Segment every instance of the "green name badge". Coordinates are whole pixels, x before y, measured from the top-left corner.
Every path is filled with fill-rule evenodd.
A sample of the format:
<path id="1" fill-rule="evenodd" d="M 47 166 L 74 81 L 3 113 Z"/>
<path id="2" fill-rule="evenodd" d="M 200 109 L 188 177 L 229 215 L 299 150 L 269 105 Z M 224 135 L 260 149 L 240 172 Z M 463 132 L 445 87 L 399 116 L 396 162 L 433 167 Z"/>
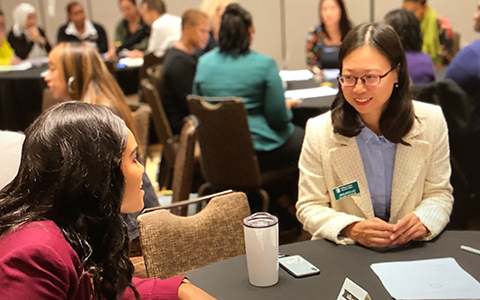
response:
<path id="1" fill-rule="evenodd" d="M 356 194 L 360 193 L 359 187 L 357 182 L 353 182 L 342 186 L 337 187 L 333 189 L 335 200 L 340 200 L 344 198 L 352 196 Z"/>

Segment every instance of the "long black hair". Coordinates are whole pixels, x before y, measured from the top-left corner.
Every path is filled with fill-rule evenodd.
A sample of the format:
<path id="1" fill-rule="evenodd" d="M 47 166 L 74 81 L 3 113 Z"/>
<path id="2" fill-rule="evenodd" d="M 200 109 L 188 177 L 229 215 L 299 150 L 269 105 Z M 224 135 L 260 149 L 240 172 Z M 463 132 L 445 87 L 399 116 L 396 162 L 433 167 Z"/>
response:
<path id="1" fill-rule="evenodd" d="M 234 3 L 227 6 L 222 16 L 219 34 L 219 46 L 220 52 L 229 54 L 233 56 L 248 54 L 250 50 L 251 37 L 250 34 L 250 28 L 252 25 L 252 18 L 250 13 L 237 3 Z"/>
<path id="2" fill-rule="evenodd" d="M 339 26 L 341 34 L 341 39 L 343 42 L 343 40 L 351 29 L 352 29 L 352 24 L 348 16 L 343 0 L 335 0 L 339 7 L 341 11 L 341 16 L 339 24 Z M 327 38 L 330 39 L 330 37 L 321 18 L 321 7 L 324 0 L 320 0 L 318 9 L 319 13 L 320 23 L 321 28 Z"/>
<path id="3" fill-rule="evenodd" d="M 122 120 L 111 112 L 107 107 L 79 102 L 65 102 L 51 108 L 34 121 L 25 132 L 26 137 L 23 146 L 21 162 L 17 176 L 0 193 L 0 237 L 16 229 L 23 224 L 36 221 L 51 220 L 61 229 L 65 237 L 84 264 L 84 269 L 93 277 L 94 289 L 98 299 L 117 300 L 127 287 L 131 287 L 138 299 L 138 294 L 132 282 L 133 265 L 128 258 L 128 240 L 120 213 L 125 185 L 124 178 L 121 168 L 121 160 L 127 139 L 127 128 Z"/>
<path id="4" fill-rule="evenodd" d="M 393 91 L 379 120 L 379 125 L 381 133 L 390 141 L 394 143 L 400 143 L 408 145 L 402 138 L 412 129 L 415 118 L 413 104 L 409 92 L 409 81 L 408 70 L 404 51 L 400 40 L 394 29 L 389 25 L 377 23 L 375 24 L 365 23 L 356 27 L 347 35 L 340 48 L 339 54 L 340 70 L 343 68 L 343 59 L 353 51 L 363 46 L 369 46 L 374 48 L 382 54 L 390 63 L 391 68 L 397 70 L 398 76 L 398 87 L 393 87 Z M 332 123 L 334 128 L 334 132 L 350 137 L 358 135 L 361 131 L 363 127 L 358 117 L 357 110 L 346 101 L 341 88 L 331 106 Z"/>
<path id="5" fill-rule="evenodd" d="M 413 13 L 407 10 L 403 9 L 396 9 L 386 14 L 384 18 L 384 22 L 392 27 L 396 32 L 399 36 L 401 40 L 405 51 L 415 51 L 420 52 L 423 44 L 423 39 L 420 27 L 420 23 Z"/>

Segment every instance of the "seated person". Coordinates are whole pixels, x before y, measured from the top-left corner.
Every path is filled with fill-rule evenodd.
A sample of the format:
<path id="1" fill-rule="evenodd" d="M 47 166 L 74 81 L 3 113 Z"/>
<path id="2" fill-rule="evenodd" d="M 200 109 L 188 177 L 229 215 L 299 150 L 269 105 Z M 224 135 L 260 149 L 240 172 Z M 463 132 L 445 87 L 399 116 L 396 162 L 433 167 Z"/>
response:
<path id="1" fill-rule="evenodd" d="M 339 68 L 338 57 L 338 51 L 343 39 L 351 29 L 351 23 L 347 15 L 346 9 L 343 0 L 320 0 L 318 12 L 319 16 L 320 24 L 310 30 L 307 36 L 306 47 L 307 64 L 311 68 L 316 67 L 312 69 L 315 70 L 326 68 Z"/>
<path id="2" fill-rule="evenodd" d="M 142 0 L 141 15 L 146 24 L 151 27 L 150 36 L 146 53 L 152 53 L 158 57 L 163 57 L 165 54 L 167 49 L 173 46 L 174 43 L 180 39 L 181 33 L 181 18 L 167 13 L 166 4 L 161 0 Z M 143 52 L 133 50 L 130 57 L 143 57 Z"/>
<path id="3" fill-rule="evenodd" d="M 474 40 L 474 42 L 460 50 L 453 59 L 447 70 L 445 78 L 454 80 L 474 101 L 475 109 L 473 120 L 474 124 L 473 125 L 476 132 L 480 132 L 480 39 Z M 474 29 L 476 32 L 480 32 L 480 2 L 474 15 Z"/>
<path id="4" fill-rule="evenodd" d="M 134 136 L 123 121 L 104 106 L 77 102 L 68 102 L 56 105 L 44 113 L 30 125 L 26 132 L 19 172 L 11 184 L 0 191 L 0 281 L 3 285 L 2 298 L 9 299 L 139 299 L 214 299 L 181 277 L 170 278 L 165 280 L 132 278 L 133 266 L 128 257 L 128 242 L 120 213 L 132 213 L 143 208 L 141 184 L 144 167 L 136 160 L 137 146 Z"/>
<path id="5" fill-rule="evenodd" d="M 45 31 L 37 26 L 35 8 L 30 3 L 22 3 L 15 7 L 13 13 L 14 25 L 8 35 L 8 41 L 18 57 L 22 59 L 40 57 L 47 57 L 51 47 L 45 35 Z"/>
<path id="6" fill-rule="evenodd" d="M 87 19 L 82 5 L 76 1 L 68 3 L 67 7 L 68 23 L 60 27 L 57 34 L 57 43 L 64 42 L 85 42 L 90 44 L 96 48 L 101 53 L 107 52 L 108 48 L 108 41 L 106 33 L 102 26 Z"/>
<path id="7" fill-rule="evenodd" d="M 402 9 L 398 9 L 388 13 L 384 19 L 385 23 L 393 27 L 401 39 L 407 61 L 409 76 L 413 83 L 426 83 L 435 81 L 435 72 L 433 62 L 429 55 L 421 51 L 423 41 L 419 21 L 412 12 Z"/>
<path id="8" fill-rule="evenodd" d="M 123 119 L 127 126 L 134 135 L 137 136 L 137 128 L 130 109 L 126 102 L 124 94 L 100 57 L 98 53 L 94 48 L 84 44 L 78 43 L 61 43 L 51 50 L 49 57 L 49 72 L 44 78 L 54 97 L 58 99 L 69 100 L 77 100 L 95 104 L 100 104 L 108 107 L 116 114 Z M 145 192 L 144 199 L 145 208 L 158 206 L 158 200 L 148 176 L 144 172 L 142 188 Z M 129 235 L 132 240 L 138 238 L 138 230 L 136 224 L 136 218 L 139 213 L 138 212 L 124 216 L 129 231 Z M 92 67 L 87 68 L 82 64 L 84 64 Z"/>
<path id="9" fill-rule="evenodd" d="M 119 0 L 120 9 L 124 17 L 117 25 L 115 33 L 115 42 L 116 52 L 118 53 L 124 49 L 129 50 L 136 49 L 140 51 L 144 51 L 147 49 L 149 37 L 150 29 L 143 20 L 138 10 L 136 0 Z"/>
<path id="10" fill-rule="evenodd" d="M 219 30 L 220 30 L 221 18 L 225 10 L 226 6 L 233 2 L 231 0 L 203 0 L 200 10 L 207 14 L 209 18 L 210 26 L 210 35 L 209 40 L 206 47 L 198 51 L 199 56 L 209 51 L 218 46 Z"/>
<path id="11" fill-rule="evenodd" d="M 250 13 L 236 3 L 227 6 L 222 18 L 219 36 L 219 47 L 212 50 L 200 57 L 194 81 L 193 94 L 211 97 L 226 97 L 233 96 L 243 98 L 246 110 L 254 148 L 256 151 L 261 171 L 273 170 L 297 164 L 305 131 L 292 123 L 292 114 L 290 107 L 296 103 L 286 103 L 282 84 L 275 61 L 272 58 L 249 49 L 255 31 Z"/>
<path id="12" fill-rule="evenodd" d="M 4 14 L 2 10 L 0 10 L 0 66 L 3 65 L 3 66 L 8 65 L 13 65 L 18 64 L 21 60 L 17 57 L 15 55 L 14 51 L 6 38 L 5 34 L 6 30 L 5 23 Z"/>
<path id="13" fill-rule="evenodd" d="M 175 43 L 173 48 L 170 48 L 167 52 L 163 63 L 162 78 L 162 86 L 160 89 L 162 102 L 173 133 L 179 134 L 183 126 L 183 118 L 190 114 L 186 98 L 192 91 L 192 87 L 198 58 L 195 54 L 196 50 L 205 48 L 209 38 L 209 31 L 208 16 L 204 13 L 195 9 L 189 9 L 182 15 L 182 35 L 179 41 Z"/>
<path id="14" fill-rule="evenodd" d="M 332 105 L 331 111 L 308 121 L 300 162 L 299 199 L 297 203 L 297 217 L 314 239 L 325 238 L 340 244 L 359 243 L 368 247 L 381 247 L 404 244 L 412 240 L 431 240 L 441 232 L 449 221 L 453 203 L 447 126 L 440 107 L 411 100 L 409 96 L 409 81 L 405 54 L 395 31 L 389 25 L 365 23 L 355 28 L 345 37 L 340 50 L 341 71 L 339 81 L 341 88 Z"/>
<path id="15" fill-rule="evenodd" d="M 443 26 L 450 23 L 445 21 L 446 18 L 439 15 L 436 12 L 432 7 L 428 5 L 427 0 L 403 0 L 403 8 L 414 13 L 418 20 L 421 22 L 420 25 L 423 36 L 423 40 L 422 51 L 430 55 L 436 67 L 444 64 L 450 63 L 453 44 L 453 32 L 451 28 L 444 28 Z"/>

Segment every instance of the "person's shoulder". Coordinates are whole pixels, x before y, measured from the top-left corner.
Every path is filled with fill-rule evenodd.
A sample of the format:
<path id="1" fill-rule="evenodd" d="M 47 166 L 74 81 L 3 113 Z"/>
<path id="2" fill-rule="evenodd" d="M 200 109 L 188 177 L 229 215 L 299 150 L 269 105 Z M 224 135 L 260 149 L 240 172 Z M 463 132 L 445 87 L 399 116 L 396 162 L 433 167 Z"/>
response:
<path id="1" fill-rule="evenodd" d="M 262 64 L 271 67 L 273 64 L 276 68 L 276 63 L 274 59 L 266 54 L 260 53 L 254 50 L 250 50 L 250 51 L 247 55 L 250 60 L 255 61 L 255 63 L 260 65 Z"/>
<path id="2" fill-rule="evenodd" d="M 78 256 L 69 243 L 68 243 L 59 227 L 52 221 L 39 221 L 35 222 L 30 222 L 22 225 L 18 228 L 6 234 L 0 238 L 0 261 L 6 259 L 17 256 L 21 256 L 27 259 L 36 259 L 32 257 L 41 253 L 45 258 L 50 257 L 55 257 L 60 259 L 64 262 L 69 262 L 74 265 L 79 266 L 79 260 Z"/>
<path id="3" fill-rule="evenodd" d="M 327 112 L 322 114 L 318 116 L 311 118 L 307 121 L 307 127 L 312 128 L 316 130 L 321 129 L 325 129 L 330 130 L 332 126 L 331 115 L 331 110 Z"/>
<path id="4" fill-rule="evenodd" d="M 415 116 L 421 120 L 422 119 L 439 118 L 439 117 L 443 118 L 442 108 L 438 105 L 414 100 L 412 101 L 414 108 Z"/>
<path id="5" fill-rule="evenodd" d="M 104 27 L 100 24 L 92 21 L 93 26 L 94 26 L 97 31 L 101 31 L 105 32 L 105 31 Z"/>
<path id="6" fill-rule="evenodd" d="M 67 29 L 68 23 L 66 23 L 64 24 L 59 26 L 58 31 L 59 32 L 63 32 L 61 33 L 65 32 L 66 27 Z"/>
<path id="7" fill-rule="evenodd" d="M 208 62 L 217 60 L 221 55 L 219 48 L 220 47 L 217 47 L 200 56 L 198 60 L 200 64 L 201 63 L 208 63 Z"/>

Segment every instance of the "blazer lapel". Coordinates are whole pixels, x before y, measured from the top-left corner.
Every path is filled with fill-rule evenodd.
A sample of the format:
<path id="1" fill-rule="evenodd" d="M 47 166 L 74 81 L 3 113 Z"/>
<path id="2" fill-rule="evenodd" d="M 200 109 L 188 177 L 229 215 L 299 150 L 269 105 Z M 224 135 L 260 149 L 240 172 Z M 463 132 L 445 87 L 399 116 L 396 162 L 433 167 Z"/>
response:
<path id="1" fill-rule="evenodd" d="M 425 164 L 426 158 L 429 154 L 430 150 L 430 144 L 419 139 L 419 135 L 423 132 L 424 128 L 423 124 L 415 120 L 414 126 L 413 130 L 403 139 L 411 145 L 409 147 L 398 143 L 395 161 L 392 186 L 391 207 L 391 219 L 397 219 L 396 215 L 407 199 L 410 192 Z"/>
<path id="2" fill-rule="evenodd" d="M 332 133 L 332 139 L 338 143 L 338 147 L 334 147 L 329 151 L 330 161 L 333 168 L 339 179 L 339 182 L 343 185 L 354 182 L 357 182 L 361 193 L 351 196 L 355 203 L 365 215 L 365 218 L 371 218 L 374 216 L 373 207 L 366 177 L 362 161 L 355 138 L 350 138 L 337 134 Z"/>

